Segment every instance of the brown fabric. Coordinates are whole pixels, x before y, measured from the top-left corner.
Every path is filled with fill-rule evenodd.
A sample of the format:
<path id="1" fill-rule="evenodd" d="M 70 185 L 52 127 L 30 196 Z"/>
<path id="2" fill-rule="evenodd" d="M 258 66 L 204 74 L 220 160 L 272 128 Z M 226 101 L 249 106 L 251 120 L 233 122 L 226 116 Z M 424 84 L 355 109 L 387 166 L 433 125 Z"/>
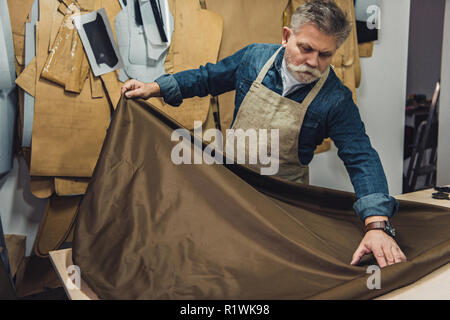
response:
<path id="1" fill-rule="evenodd" d="M 69 232 L 66 239 L 65 238 L 65 243 L 67 244 L 71 244 L 73 240 L 74 228 L 75 224 L 72 224 L 70 228 Z"/>
<path id="2" fill-rule="evenodd" d="M 360 266 L 350 266 L 350 260 L 364 233 L 362 223 L 353 211 L 354 194 L 288 182 L 271 177 L 262 176 L 240 165 L 174 165 L 171 161 L 171 151 L 176 142 L 171 142 L 171 134 L 178 125 L 164 117 L 158 110 L 142 101 L 122 99 L 116 111 L 91 182 L 79 208 L 74 234 L 73 257 L 88 285 L 103 299 L 364 299 L 375 297 L 411 283 L 450 261 L 450 209 L 400 200 L 400 210 L 392 220 L 398 234 L 397 240 L 409 261 L 381 269 L 381 290 L 369 290 L 366 285 L 368 277 L 366 266 L 376 263 L 372 256 L 364 257 Z"/>

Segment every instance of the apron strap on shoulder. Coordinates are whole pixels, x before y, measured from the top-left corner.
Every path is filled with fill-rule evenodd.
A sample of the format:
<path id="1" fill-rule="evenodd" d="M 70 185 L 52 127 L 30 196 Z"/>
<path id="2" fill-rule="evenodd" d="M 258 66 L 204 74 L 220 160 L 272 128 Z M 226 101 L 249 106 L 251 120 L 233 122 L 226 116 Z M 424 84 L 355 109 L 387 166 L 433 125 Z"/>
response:
<path id="1" fill-rule="evenodd" d="M 255 82 L 260 83 L 262 83 L 263 80 L 268 71 L 271 67 L 275 60 L 277 55 L 282 48 L 281 46 L 273 55 L 265 64 L 258 75 L 258 76 L 255 81 Z"/>

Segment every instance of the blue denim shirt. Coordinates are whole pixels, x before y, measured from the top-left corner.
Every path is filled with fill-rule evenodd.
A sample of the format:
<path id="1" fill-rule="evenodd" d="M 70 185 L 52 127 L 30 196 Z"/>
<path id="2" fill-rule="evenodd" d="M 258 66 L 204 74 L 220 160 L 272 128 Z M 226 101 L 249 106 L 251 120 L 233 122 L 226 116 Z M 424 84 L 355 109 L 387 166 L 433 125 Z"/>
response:
<path id="1" fill-rule="evenodd" d="M 398 210 L 398 201 L 390 196 L 384 171 L 377 152 L 373 149 L 358 110 L 353 100 L 351 91 L 339 80 L 334 71 L 330 70 L 329 76 L 322 89 L 307 110 L 299 136 L 299 158 L 302 164 L 306 165 L 311 162 L 316 148 L 325 138 L 330 137 L 338 148 L 338 155 L 344 163 L 354 188 L 357 199 L 354 205 L 354 209 L 362 221 L 369 216 L 379 215 L 391 217 Z M 179 106 L 185 98 L 196 96 L 202 97 L 209 94 L 216 96 L 229 91 L 236 90 L 235 101 L 234 120 L 243 100 L 260 71 L 266 62 L 281 45 L 272 44 L 252 44 L 215 64 L 208 63 L 196 69 L 184 71 L 171 75 L 167 74 L 156 79 L 165 102 L 173 106 Z M 263 80 L 263 85 L 281 95 L 283 88 L 281 73 L 281 68 L 284 51 L 284 47 L 277 56 L 274 63 Z M 301 103 L 315 83 L 312 83 L 290 93 L 286 97 Z"/>

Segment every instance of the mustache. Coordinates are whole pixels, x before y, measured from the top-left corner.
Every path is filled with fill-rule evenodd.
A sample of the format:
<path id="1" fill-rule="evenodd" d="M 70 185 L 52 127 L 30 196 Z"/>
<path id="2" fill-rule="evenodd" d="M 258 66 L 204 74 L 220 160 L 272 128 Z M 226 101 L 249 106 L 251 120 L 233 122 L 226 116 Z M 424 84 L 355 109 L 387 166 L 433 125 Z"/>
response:
<path id="1" fill-rule="evenodd" d="M 302 73 L 307 72 L 311 73 L 314 76 L 318 78 L 322 76 L 322 74 L 317 68 L 313 68 L 308 66 L 304 64 L 299 66 L 297 66 L 295 65 L 291 63 L 287 65 L 289 69 L 294 72 L 302 72 Z"/>

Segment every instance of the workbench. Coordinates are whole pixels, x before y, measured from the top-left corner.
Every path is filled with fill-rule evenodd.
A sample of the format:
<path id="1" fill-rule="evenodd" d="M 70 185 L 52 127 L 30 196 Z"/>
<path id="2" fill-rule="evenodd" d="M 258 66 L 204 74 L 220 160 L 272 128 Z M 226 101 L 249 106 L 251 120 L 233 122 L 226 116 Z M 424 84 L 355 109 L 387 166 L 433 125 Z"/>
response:
<path id="1" fill-rule="evenodd" d="M 441 300 L 446 300 L 450 299 L 450 262 L 410 285 L 393 291 L 375 299 L 378 300 L 428 300 L 432 299 Z M 64 249 L 50 252 L 50 259 L 59 277 L 70 300 L 99 300 L 98 296 L 88 286 L 81 277 L 77 278 L 76 270 L 73 266 L 72 255 L 72 249 Z M 433 189 L 424 190 L 401 195 L 394 197 L 400 200 L 405 200 L 441 206 L 450 208 L 450 200 L 438 200 L 432 198 Z M 77 279 L 80 287 L 75 286 L 71 280 Z"/>

